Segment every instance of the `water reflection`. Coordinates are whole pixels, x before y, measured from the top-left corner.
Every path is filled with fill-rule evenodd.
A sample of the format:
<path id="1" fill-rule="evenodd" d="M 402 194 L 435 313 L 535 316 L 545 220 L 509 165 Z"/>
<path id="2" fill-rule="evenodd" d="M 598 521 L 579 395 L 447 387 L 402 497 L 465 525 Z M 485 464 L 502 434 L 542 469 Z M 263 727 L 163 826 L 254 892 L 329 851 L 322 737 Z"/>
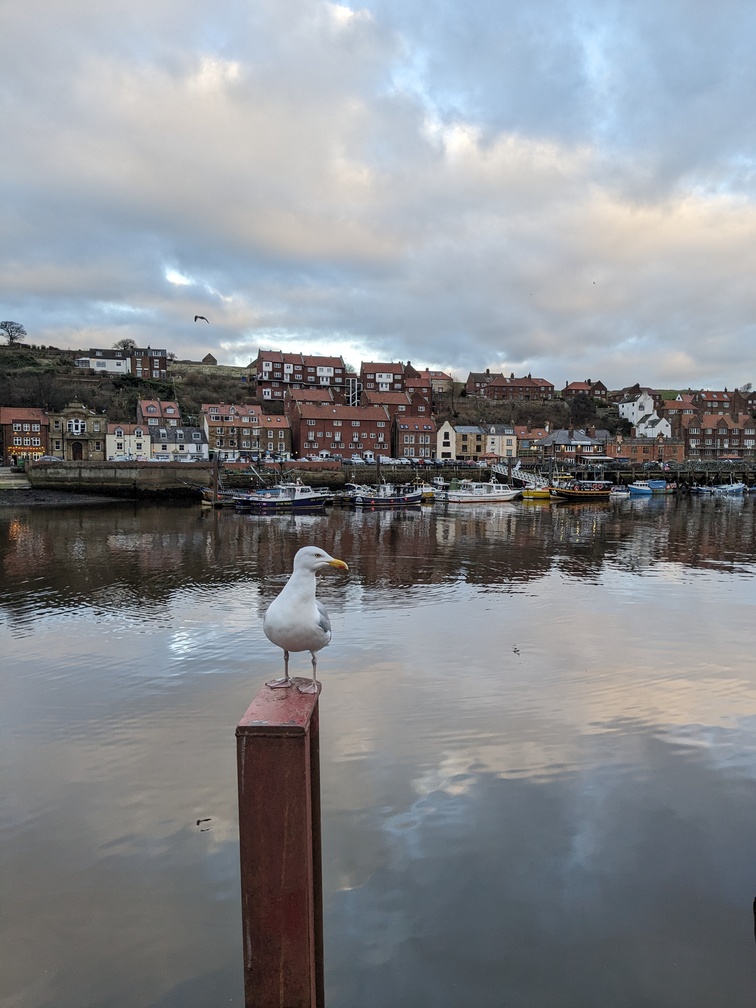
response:
<path id="1" fill-rule="evenodd" d="M 3 656 L 1 853 L 5 864 L 2 939 L 9 966 L 0 980 L 0 1002 L 13 1008 L 198 1007 L 241 1002 L 233 728 L 255 690 L 279 665 L 280 655 L 261 634 L 260 615 L 281 585 L 297 547 L 315 541 L 350 563 L 350 573 L 322 579 L 320 592 L 332 615 L 335 643 L 321 655 L 328 1008 L 367 1006 L 671 1006 L 750 1005 L 754 983 L 752 793 L 756 767 L 756 685 L 753 667 L 754 504 L 750 498 L 736 502 L 653 500 L 554 506 L 510 505 L 264 518 L 188 508 L 130 507 L 57 512 L 0 510 L 0 652 Z"/>

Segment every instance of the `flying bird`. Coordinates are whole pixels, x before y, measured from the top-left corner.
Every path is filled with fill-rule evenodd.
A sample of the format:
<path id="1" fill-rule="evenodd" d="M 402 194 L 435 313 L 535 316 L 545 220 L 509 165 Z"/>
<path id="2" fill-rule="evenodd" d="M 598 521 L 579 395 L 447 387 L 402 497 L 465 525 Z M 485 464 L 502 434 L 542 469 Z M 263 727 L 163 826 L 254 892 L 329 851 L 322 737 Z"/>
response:
<path id="1" fill-rule="evenodd" d="M 269 688 L 285 688 L 292 684 L 288 669 L 290 652 L 310 651 L 311 655 L 312 671 L 312 684 L 297 687 L 302 693 L 318 693 L 316 653 L 329 644 L 331 637 L 331 625 L 326 608 L 316 599 L 316 573 L 329 567 L 348 571 L 348 565 L 342 560 L 333 558 L 322 549 L 312 546 L 300 548 L 294 558 L 292 574 L 280 593 L 269 606 L 263 621 L 263 630 L 268 639 L 284 651 L 284 677 L 267 682 Z"/>
<path id="2" fill-rule="evenodd" d="M 206 317 L 198 315 L 194 315 L 194 321 L 202 320 L 209 324 L 209 320 Z"/>

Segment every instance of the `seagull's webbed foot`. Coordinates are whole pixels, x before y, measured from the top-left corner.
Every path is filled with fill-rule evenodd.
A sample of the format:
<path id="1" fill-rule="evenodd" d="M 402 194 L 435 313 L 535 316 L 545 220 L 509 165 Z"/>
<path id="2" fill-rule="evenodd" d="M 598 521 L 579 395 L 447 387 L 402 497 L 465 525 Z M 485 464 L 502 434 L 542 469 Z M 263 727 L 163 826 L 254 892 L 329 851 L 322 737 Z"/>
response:
<path id="1" fill-rule="evenodd" d="M 292 681 L 289 675 L 288 665 L 289 661 L 289 652 L 284 649 L 284 677 L 276 679 L 266 682 L 266 686 L 273 689 L 282 688 L 287 688 L 292 685 Z"/>
<path id="2" fill-rule="evenodd" d="M 316 679 L 317 667 L 317 661 L 316 656 L 313 652 L 311 662 L 313 671 L 311 683 L 305 686 L 301 685 L 296 686 L 299 692 L 307 694 L 315 694 L 319 692 L 320 686 Z"/>
<path id="3" fill-rule="evenodd" d="M 297 686 L 298 691 L 305 694 L 315 694 L 319 692 L 320 688 L 320 684 L 316 681 L 312 681 L 306 685 L 301 685 L 301 684 Z"/>

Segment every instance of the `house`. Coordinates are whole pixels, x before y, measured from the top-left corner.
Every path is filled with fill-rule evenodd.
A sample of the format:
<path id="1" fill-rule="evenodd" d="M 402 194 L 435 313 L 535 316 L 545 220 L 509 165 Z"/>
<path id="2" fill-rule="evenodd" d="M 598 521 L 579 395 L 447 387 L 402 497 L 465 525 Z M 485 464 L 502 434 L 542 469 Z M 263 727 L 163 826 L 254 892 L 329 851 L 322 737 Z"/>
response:
<path id="1" fill-rule="evenodd" d="M 86 408 L 78 400 L 74 400 L 58 413 L 49 413 L 49 453 L 64 460 L 83 461 L 105 461 L 105 447 L 108 422 L 105 415 Z"/>
<path id="2" fill-rule="evenodd" d="M 452 377 L 444 372 L 427 368 L 426 367 L 424 372 L 430 382 L 433 393 L 448 393 L 452 392 L 454 384 Z"/>
<path id="3" fill-rule="evenodd" d="M 341 389 L 345 386 L 346 372 L 344 361 L 341 357 L 287 353 L 280 351 L 260 350 L 256 359 L 249 369 L 255 375 L 257 395 L 261 399 L 283 400 L 288 389 L 296 388 L 330 388 Z"/>
<path id="4" fill-rule="evenodd" d="M 590 379 L 583 381 L 575 381 L 566 383 L 560 394 L 562 399 L 568 400 L 573 398 L 578 395 L 584 395 L 605 402 L 608 400 L 608 388 L 600 381 L 595 382 Z"/>
<path id="5" fill-rule="evenodd" d="M 488 399 L 499 401 L 540 401 L 553 399 L 555 390 L 553 384 L 542 378 L 533 378 L 530 374 L 521 378 L 516 378 L 513 372 L 508 378 L 502 375 L 498 375 L 489 383 L 485 387 L 481 393 Z"/>
<path id="6" fill-rule="evenodd" d="M 547 436 L 550 429 L 548 423 L 542 427 L 533 426 L 529 425 L 515 425 L 514 428 L 517 439 L 517 453 L 520 458 L 537 457 L 541 455 L 540 444 L 541 440 Z"/>
<path id="7" fill-rule="evenodd" d="M 465 383 L 464 390 L 468 396 L 484 396 L 488 387 L 493 380 L 503 377 L 500 373 L 492 373 L 489 369 L 482 373 L 469 373 Z"/>
<path id="8" fill-rule="evenodd" d="M 730 401 L 731 395 L 726 389 L 722 391 L 714 391 L 702 390 L 692 394 L 693 405 L 699 413 L 711 415 L 718 415 L 722 416 L 730 413 Z"/>
<path id="9" fill-rule="evenodd" d="M 435 458 L 443 460 L 448 460 L 452 461 L 456 460 L 456 432 L 454 427 L 449 421 L 445 421 L 437 430 L 436 435 L 436 453 Z"/>
<path id="10" fill-rule="evenodd" d="M 360 370 L 360 380 L 362 384 L 363 392 L 405 392 L 405 370 L 403 362 L 362 362 Z"/>
<path id="11" fill-rule="evenodd" d="M 475 425 L 460 425 L 455 428 L 455 454 L 457 459 L 477 461 L 483 458 L 486 450 L 485 434 L 484 427 Z"/>
<path id="12" fill-rule="evenodd" d="M 750 460 L 756 459 L 756 422 L 750 414 L 739 414 L 735 416 L 723 415 L 717 412 L 697 415 L 686 415 L 681 417 L 679 423 L 680 435 L 685 443 L 685 458 L 738 458 Z"/>
<path id="13" fill-rule="evenodd" d="M 11 465 L 17 459 L 33 460 L 49 453 L 48 444 L 49 419 L 45 411 L 37 408 L 15 407 L 0 407 L 0 457 L 5 465 Z"/>
<path id="14" fill-rule="evenodd" d="M 619 416 L 627 420 L 634 427 L 644 417 L 655 413 L 655 406 L 653 397 L 648 390 L 643 390 L 638 392 L 633 392 L 625 396 L 618 404 Z"/>
<path id="15" fill-rule="evenodd" d="M 402 414 L 430 415 L 431 411 L 430 401 L 421 392 L 379 392 L 363 391 L 360 401 L 360 405 L 367 406 L 384 406 L 393 420 L 395 416 Z"/>
<path id="16" fill-rule="evenodd" d="M 436 430 L 436 424 L 429 416 L 407 415 L 398 415 L 394 418 L 392 434 L 392 456 L 398 458 L 405 457 L 431 459 L 435 457 Z"/>
<path id="17" fill-rule="evenodd" d="M 148 425 L 137 423 L 107 424 L 106 438 L 106 459 L 114 461 L 142 461 L 151 457 L 151 442 Z"/>
<path id="18" fill-rule="evenodd" d="M 608 439 L 605 445 L 605 454 L 612 459 L 625 459 L 634 465 L 652 461 L 664 462 L 683 462 L 685 458 L 685 441 L 679 437 L 666 437 L 660 436 L 653 438 L 628 436 L 619 434 Z"/>
<path id="19" fill-rule="evenodd" d="M 166 349 L 138 348 L 131 349 L 131 360 L 132 374 L 137 378 L 165 380 L 167 378 L 168 354 Z"/>
<path id="20" fill-rule="evenodd" d="M 200 414 L 202 427 L 206 435 L 209 452 L 218 454 L 223 461 L 250 461 L 262 454 L 273 455 L 283 458 L 290 458 L 292 453 L 292 425 L 290 417 L 282 415 L 271 415 L 263 412 L 259 404 L 202 403 Z"/>
<path id="21" fill-rule="evenodd" d="M 485 455 L 499 459 L 517 458 L 517 438 L 514 426 L 510 424 L 491 424 L 483 426 L 485 434 Z"/>
<path id="22" fill-rule="evenodd" d="M 340 454 L 361 453 L 366 450 L 385 455 L 390 454 L 391 434 L 391 420 L 387 409 L 382 406 L 355 407 L 351 406 L 298 404 L 292 417 L 292 443 L 300 457 L 325 451 Z"/>
<path id="23" fill-rule="evenodd" d="M 138 423 L 150 426 L 179 426 L 181 422 L 180 408 L 177 401 L 162 401 L 158 399 L 152 400 L 137 400 L 136 419 Z"/>
<path id="24" fill-rule="evenodd" d="M 131 351 L 127 349 L 100 349 L 90 348 L 88 355 L 76 358 L 74 362 L 75 367 L 90 370 L 98 373 L 127 375 L 132 373 L 131 358 Z"/>
<path id="25" fill-rule="evenodd" d="M 610 436 L 608 430 L 587 429 L 563 429 L 552 432 L 539 441 L 539 445 L 543 458 L 553 458 L 566 464 L 571 462 L 596 460 L 606 457 L 606 443 Z"/>
<path id="26" fill-rule="evenodd" d="M 74 362 L 75 366 L 99 373 L 114 374 L 130 374 L 139 378 L 164 380 L 167 376 L 168 353 L 166 349 L 154 349 L 148 346 L 144 348 L 137 347 L 127 348 L 103 349 L 91 348 L 88 355 L 76 358 Z"/>
<path id="27" fill-rule="evenodd" d="M 332 388 L 292 388 L 286 390 L 286 395 L 284 399 L 284 412 L 289 417 L 294 414 L 297 404 L 309 404 L 314 405 L 321 404 L 332 405 L 337 402 Z"/>
<path id="28" fill-rule="evenodd" d="M 151 458 L 155 460 L 168 461 L 188 461 L 201 460 L 205 461 L 209 458 L 207 437 L 203 429 L 199 427 L 157 427 L 151 426 L 147 428 L 151 442 Z"/>
<path id="29" fill-rule="evenodd" d="M 658 416 L 655 412 L 643 416 L 637 421 L 633 429 L 634 436 L 639 437 L 660 437 L 667 438 L 671 437 L 671 425 L 669 420 Z"/>

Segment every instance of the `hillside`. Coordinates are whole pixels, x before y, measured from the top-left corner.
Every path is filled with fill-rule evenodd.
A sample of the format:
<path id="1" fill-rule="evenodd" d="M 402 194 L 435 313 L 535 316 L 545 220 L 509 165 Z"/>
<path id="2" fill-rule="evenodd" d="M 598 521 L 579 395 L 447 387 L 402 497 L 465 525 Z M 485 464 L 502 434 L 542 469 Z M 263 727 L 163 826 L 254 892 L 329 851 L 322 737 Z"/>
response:
<path id="1" fill-rule="evenodd" d="M 175 362 L 168 381 L 139 379 L 131 375 L 98 375 L 75 367 L 74 360 L 87 352 L 20 344 L 0 347 L 0 406 L 40 407 L 54 413 L 76 398 L 87 407 L 106 414 L 111 422 L 134 422 L 137 400 L 147 398 L 176 399 L 187 424 L 197 423 L 202 402 L 251 403 L 254 399 L 238 370 L 219 366 L 188 366 L 186 362 Z M 601 408 L 591 399 L 580 395 L 569 403 L 558 400 L 547 402 L 498 403 L 466 396 L 458 384 L 453 394 L 438 394 L 435 404 L 437 421 L 441 423 L 447 420 L 454 424 L 529 423 L 535 426 L 549 424 L 551 428 L 594 426 L 627 433 L 630 426 L 618 417 L 615 407 Z M 281 412 L 281 403 L 268 403 L 270 412 Z"/>

